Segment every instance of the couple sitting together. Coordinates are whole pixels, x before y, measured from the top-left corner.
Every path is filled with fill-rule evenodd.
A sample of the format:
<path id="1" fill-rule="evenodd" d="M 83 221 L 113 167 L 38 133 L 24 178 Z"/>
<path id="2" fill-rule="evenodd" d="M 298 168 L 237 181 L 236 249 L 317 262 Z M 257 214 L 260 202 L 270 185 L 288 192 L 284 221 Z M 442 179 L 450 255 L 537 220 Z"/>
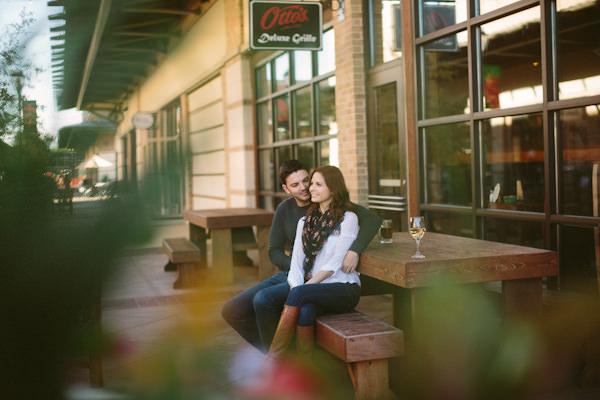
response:
<path id="1" fill-rule="evenodd" d="M 296 160 L 289 160 L 280 166 L 280 180 L 284 191 L 292 196 L 277 206 L 269 236 L 269 258 L 281 271 L 270 278 L 244 291 L 226 302 L 222 310 L 223 317 L 244 339 L 260 350 L 275 355 L 285 351 L 295 335 L 296 339 L 296 351 L 310 355 L 314 346 L 314 327 L 317 317 L 324 314 L 351 312 L 360 300 L 360 280 L 356 269 L 360 255 L 377 232 L 381 221 L 379 217 L 365 208 L 350 202 L 349 195 L 342 173 L 336 166 L 319 166 L 309 175 L 307 166 Z M 285 251 L 292 248 L 291 256 Z"/>

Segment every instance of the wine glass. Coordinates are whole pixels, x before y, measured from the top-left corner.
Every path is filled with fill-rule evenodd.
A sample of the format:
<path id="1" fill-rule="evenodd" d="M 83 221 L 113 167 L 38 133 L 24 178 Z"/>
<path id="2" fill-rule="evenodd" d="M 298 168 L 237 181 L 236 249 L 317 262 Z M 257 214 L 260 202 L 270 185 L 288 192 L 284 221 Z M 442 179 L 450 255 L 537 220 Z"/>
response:
<path id="1" fill-rule="evenodd" d="M 425 224 L 425 219 L 422 215 L 417 217 L 410 217 L 409 222 L 409 232 L 411 236 L 415 239 L 417 247 L 416 253 L 411 258 L 424 258 L 426 257 L 419 252 L 419 248 L 420 242 L 426 231 Z"/>

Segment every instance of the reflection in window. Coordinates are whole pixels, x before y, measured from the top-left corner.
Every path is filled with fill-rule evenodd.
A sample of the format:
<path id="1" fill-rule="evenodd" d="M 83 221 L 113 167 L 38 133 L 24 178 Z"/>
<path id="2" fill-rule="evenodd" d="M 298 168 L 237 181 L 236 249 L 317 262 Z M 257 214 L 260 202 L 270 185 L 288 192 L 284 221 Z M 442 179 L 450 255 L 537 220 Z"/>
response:
<path id="1" fill-rule="evenodd" d="M 480 11 L 479 14 L 483 14 L 500 8 L 516 2 L 520 0 L 479 0 L 480 7 Z"/>
<path id="2" fill-rule="evenodd" d="M 542 103 L 541 72 L 541 46 L 539 26 L 540 10 L 538 6 L 483 25 L 480 30 L 482 51 L 482 87 L 485 108 L 507 108 Z"/>
<path id="3" fill-rule="evenodd" d="M 373 66 L 393 60 L 402 56 L 401 9 L 401 4 L 400 0 L 376 0 L 368 2 L 371 10 L 373 21 L 371 22 L 373 29 L 371 32 L 374 37 L 370 38 L 370 45 L 372 48 L 372 55 L 371 66 Z"/>
<path id="4" fill-rule="evenodd" d="M 272 81 L 271 74 L 271 63 L 266 63 L 266 64 L 256 69 L 256 83 L 257 99 L 268 95 L 271 93 L 271 85 Z"/>
<path id="5" fill-rule="evenodd" d="M 318 109 L 320 126 L 319 127 L 319 135 L 338 134 L 335 110 L 335 78 L 333 77 L 320 82 L 318 88 L 318 94 L 319 102 Z"/>
<path id="6" fill-rule="evenodd" d="M 295 83 L 300 83 L 310 81 L 312 78 L 312 53 L 309 51 L 293 51 L 294 66 L 294 71 Z"/>
<path id="7" fill-rule="evenodd" d="M 472 220 L 471 215 L 447 214 L 435 212 L 426 212 L 425 216 L 428 232 L 434 232 L 466 237 L 473 237 Z"/>
<path id="8" fill-rule="evenodd" d="M 291 139 L 290 124 L 289 101 L 288 95 L 287 95 L 276 98 L 274 101 L 275 103 L 276 120 L 277 124 L 276 129 L 276 140 L 279 141 Z"/>
<path id="9" fill-rule="evenodd" d="M 259 176 L 259 189 L 266 191 L 274 191 L 274 186 L 275 168 L 272 156 L 272 152 L 263 150 L 258 152 Z"/>
<path id="10" fill-rule="evenodd" d="M 422 7 L 422 14 L 420 17 L 419 36 L 434 32 L 445 27 L 465 21 L 467 16 L 466 1 L 464 0 L 448 1 L 434 1 L 420 0 Z"/>
<path id="11" fill-rule="evenodd" d="M 315 167 L 314 156 L 314 145 L 312 141 L 308 143 L 302 143 L 297 146 L 297 154 L 296 158 L 301 161 L 311 170 Z"/>
<path id="12" fill-rule="evenodd" d="M 267 101 L 257 105 L 258 128 L 259 136 L 259 144 L 268 144 L 272 143 L 273 139 L 273 133 L 272 114 L 271 101 Z"/>
<path id="13" fill-rule="evenodd" d="M 323 43 L 323 48 L 317 53 L 318 69 L 318 75 L 322 75 L 331 72 L 335 71 L 335 39 L 333 29 L 323 33 L 322 41 Z"/>
<path id="14" fill-rule="evenodd" d="M 588 107 L 563 110 L 558 113 L 559 129 L 562 145 L 562 164 L 560 170 L 560 213 L 567 214 L 589 216 L 600 216 L 598 212 L 599 205 L 596 204 L 596 213 L 594 213 L 594 194 L 599 202 L 600 194 L 600 143 L 600 105 L 593 105 Z M 596 174 L 593 173 L 596 167 Z"/>
<path id="15" fill-rule="evenodd" d="M 275 76 L 276 92 L 284 89 L 290 86 L 290 75 L 289 54 L 285 53 L 275 59 Z"/>
<path id="16" fill-rule="evenodd" d="M 311 87 L 308 86 L 295 92 L 296 126 L 296 137 L 310 137 L 313 135 L 312 112 L 312 104 L 311 93 L 312 95 Z"/>
<path id="17" fill-rule="evenodd" d="M 506 243 L 523 245 L 538 248 L 543 248 L 544 224 L 538 222 L 516 221 L 494 218 L 484 218 L 484 239 L 492 241 Z"/>
<path id="18" fill-rule="evenodd" d="M 471 186 L 471 151 L 469 127 L 469 123 L 462 123 L 437 126 L 425 129 L 425 147 L 427 164 L 426 173 L 427 202 L 467 206 L 471 204 L 472 191 Z"/>
<path id="19" fill-rule="evenodd" d="M 585 228 L 569 226 L 560 226 L 561 245 L 559 249 L 560 281 L 560 287 L 561 289 L 596 295 L 598 294 L 598 279 L 597 277 L 595 247 L 598 239 L 594 235 L 594 230 L 599 228 Z"/>
<path id="20" fill-rule="evenodd" d="M 600 70 L 598 66 L 600 62 L 600 41 L 598 40 L 600 32 L 600 8 L 597 1 L 583 0 L 557 0 L 557 16 L 556 20 L 557 26 L 559 98 L 564 99 L 596 95 L 600 95 Z"/>
<path id="21" fill-rule="evenodd" d="M 542 118 L 542 114 L 532 114 L 517 116 L 495 118 L 481 122 L 485 149 L 484 192 L 484 203 L 490 208 L 526 211 L 543 212 L 544 208 L 544 156 Z"/>
<path id="22" fill-rule="evenodd" d="M 371 136 L 373 141 L 372 163 L 375 167 L 373 171 L 376 175 L 373 180 L 373 187 L 369 188 L 371 193 L 376 193 L 380 195 L 406 195 L 406 187 L 402 181 L 405 177 L 404 167 L 400 162 L 400 155 L 399 132 L 397 113 L 397 95 L 395 83 L 391 83 L 375 88 L 375 102 L 376 112 L 374 113 L 375 123 L 375 130 Z"/>
<path id="23" fill-rule="evenodd" d="M 463 39 L 459 42 L 459 34 L 454 34 L 426 44 L 424 48 L 424 90 L 425 118 L 432 118 L 469 112 L 467 47 Z"/>
<path id="24" fill-rule="evenodd" d="M 338 138 L 332 138 L 330 139 L 317 142 L 318 146 L 318 153 L 319 165 L 333 165 L 339 167 L 338 148 Z"/>

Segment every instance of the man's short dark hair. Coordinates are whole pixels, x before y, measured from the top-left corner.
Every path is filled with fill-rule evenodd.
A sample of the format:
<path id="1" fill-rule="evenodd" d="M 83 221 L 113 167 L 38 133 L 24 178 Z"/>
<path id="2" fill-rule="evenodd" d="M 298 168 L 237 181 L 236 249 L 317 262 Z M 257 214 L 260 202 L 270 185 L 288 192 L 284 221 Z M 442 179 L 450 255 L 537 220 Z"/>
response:
<path id="1" fill-rule="evenodd" d="M 306 170 L 308 173 L 308 167 L 302 162 L 298 160 L 292 159 L 282 163 L 280 166 L 279 173 L 280 180 L 282 185 L 286 184 L 286 180 L 288 176 L 295 172 L 302 170 Z"/>

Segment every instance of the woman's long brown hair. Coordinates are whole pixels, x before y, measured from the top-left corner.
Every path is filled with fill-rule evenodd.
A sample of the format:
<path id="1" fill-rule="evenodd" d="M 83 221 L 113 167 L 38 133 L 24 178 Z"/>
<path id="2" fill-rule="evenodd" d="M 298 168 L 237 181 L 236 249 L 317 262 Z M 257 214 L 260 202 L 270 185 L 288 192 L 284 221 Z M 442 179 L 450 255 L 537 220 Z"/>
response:
<path id="1" fill-rule="evenodd" d="M 352 211 L 353 207 L 350 201 L 348 189 L 347 189 L 343 175 L 339 168 L 332 166 L 321 166 L 312 171 L 310 178 L 310 182 L 312 182 L 312 178 L 315 173 L 320 173 L 323 177 L 327 186 L 332 194 L 332 200 L 328 209 L 335 215 L 336 219 L 341 219 L 346 211 Z M 318 206 L 318 203 L 311 203 L 307 211 L 307 215 L 311 213 L 314 208 Z"/>

